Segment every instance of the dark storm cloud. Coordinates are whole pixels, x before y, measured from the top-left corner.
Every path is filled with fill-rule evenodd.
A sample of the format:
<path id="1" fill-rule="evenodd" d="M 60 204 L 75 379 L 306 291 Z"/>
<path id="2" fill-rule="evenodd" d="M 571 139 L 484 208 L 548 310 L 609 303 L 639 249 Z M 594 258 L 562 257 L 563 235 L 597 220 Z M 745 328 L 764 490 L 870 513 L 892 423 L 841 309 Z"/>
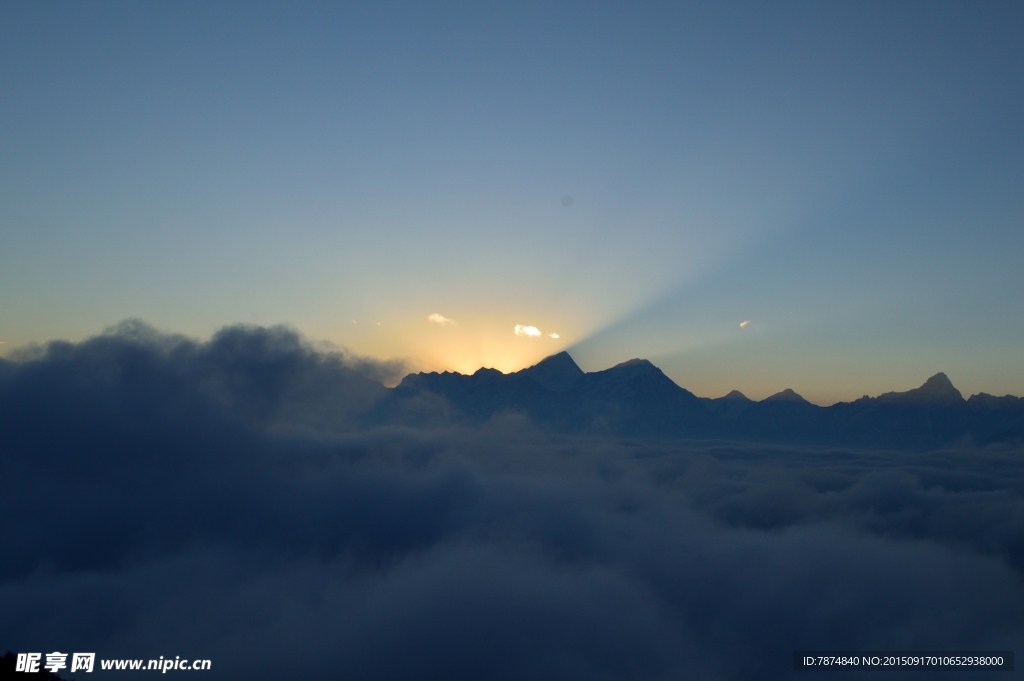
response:
<path id="1" fill-rule="evenodd" d="M 0 366 L 0 504 L 5 526 L 0 568 L 0 644 L 17 651 L 94 650 L 101 657 L 187 656 L 212 658 L 216 678 L 680 678 L 788 678 L 793 649 L 1017 648 L 1022 639 L 1024 498 L 1019 451 L 1004 449 L 902 454 L 707 444 L 676 445 L 544 436 L 519 415 L 505 414 L 475 429 L 358 428 L 359 418 L 385 390 L 366 376 L 390 369 L 318 352 L 287 329 L 229 328 L 203 344 L 131 324 L 79 344 L 55 343 Z"/>

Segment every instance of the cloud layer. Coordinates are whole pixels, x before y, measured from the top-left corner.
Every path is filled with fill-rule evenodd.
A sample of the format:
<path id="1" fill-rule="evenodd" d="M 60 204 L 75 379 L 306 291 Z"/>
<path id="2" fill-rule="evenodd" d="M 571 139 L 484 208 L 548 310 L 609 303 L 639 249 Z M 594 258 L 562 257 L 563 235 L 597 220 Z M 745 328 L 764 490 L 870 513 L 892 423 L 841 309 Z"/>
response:
<path id="1" fill-rule="evenodd" d="M 354 425 L 384 389 L 368 378 L 388 375 L 395 367 L 315 351 L 287 329 L 231 328 L 204 343 L 158 334 L 136 323 L 79 344 L 56 343 L 0 367 L 0 511 L 8 520 L 0 566 L 0 645 L 16 651 L 93 650 L 101 657 L 210 657 L 218 679 L 309 677 L 452 679 L 790 678 L 793 649 L 1021 649 L 1024 638 L 1024 480 L 1019 449 L 899 454 L 707 444 L 675 445 L 544 436 L 514 413 L 473 429 L 359 429 Z"/>

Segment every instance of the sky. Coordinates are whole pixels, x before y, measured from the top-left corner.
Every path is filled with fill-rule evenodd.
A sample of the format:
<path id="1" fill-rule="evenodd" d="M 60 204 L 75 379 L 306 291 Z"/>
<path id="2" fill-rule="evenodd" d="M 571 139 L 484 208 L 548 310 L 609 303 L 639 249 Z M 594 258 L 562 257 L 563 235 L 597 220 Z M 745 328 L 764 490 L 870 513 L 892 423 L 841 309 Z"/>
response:
<path id="1" fill-rule="evenodd" d="M 1024 7 L 1019 3 L 464 3 L 3 3 L 0 14 L 0 352 L 53 339 L 81 340 L 132 317 L 164 330 L 204 339 L 229 324 L 290 325 L 310 339 L 422 370 L 520 369 L 565 349 L 588 371 L 645 356 L 695 394 L 716 397 L 736 388 L 757 399 L 789 387 L 820 404 L 914 387 L 943 370 L 963 393 L 1024 394 L 1024 271 Z"/>

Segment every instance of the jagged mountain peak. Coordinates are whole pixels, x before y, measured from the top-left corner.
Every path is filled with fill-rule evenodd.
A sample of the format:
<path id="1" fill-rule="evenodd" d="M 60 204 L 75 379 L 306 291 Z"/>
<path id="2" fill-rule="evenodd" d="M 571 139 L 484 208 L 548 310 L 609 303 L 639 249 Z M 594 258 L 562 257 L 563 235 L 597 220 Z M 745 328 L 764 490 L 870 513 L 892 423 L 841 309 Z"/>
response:
<path id="1" fill-rule="evenodd" d="M 945 373 L 939 372 L 928 379 L 918 390 L 920 394 L 935 397 L 946 397 L 959 399 L 963 399 L 961 393 L 955 387 Z"/>
<path id="2" fill-rule="evenodd" d="M 777 401 L 801 403 L 809 403 L 801 396 L 790 388 L 788 388 L 780 392 L 767 397 L 764 401 Z"/>
<path id="3" fill-rule="evenodd" d="M 616 369 L 622 369 L 634 367 L 647 368 L 656 368 L 649 360 L 637 358 L 635 358 L 620 363 L 610 368 L 613 370 Z"/>
<path id="4" fill-rule="evenodd" d="M 585 374 L 589 382 L 594 382 L 633 380 L 638 378 L 671 381 L 661 370 L 648 360 L 644 359 L 633 359 L 617 364 L 610 368 Z"/>
<path id="5" fill-rule="evenodd" d="M 745 401 L 749 402 L 753 400 L 751 400 L 741 392 L 737 390 L 733 390 L 724 396 L 717 399 L 728 400 L 732 400 Z"/>
<path id="6" fill-rule="evenodd" d="M 574 387 L 573 391 L 587 399 L 596 399 L 610 401 L 617 401 L 631 411 L 664 412 L 666 405 L 685 403 L 688 408 L 701 403 L 698 398 L 677 384 L 652 363 L 644 359 L 633 359 L 604 370 L 586 373 Z"/>
<path id="7" fill-rule="evenodd" d="M 664 376 L 663 372 L 649 360 L 636 358 L 622 362 L 602 371 L 592 372 L 587 376 L 595 376 L 599 375 L 609 379 L 620 380 L 627 378 Z"/>
<path id="8" fill-rule="evenodd" d="M 563 351 L 545 358 L 525 371 L 535 370 L 543 367 L 549 369 L 557 369 L 580 375 L 584 373 L 578 366 L 568 352 Z"/>
<path id="9" fill-rule="evenodd" d="M 535 365 L 523 370 L 517 373 L 530 378 L 549 390 L 557 392 L 567 392 L 585 374 L 567 352 L 563 351 L 545 358 Z"/>
<path id="10" fill-rule="evenodd" d="M 885 402 L 924 403 L 956 403 L 965 401 L 962 395 L 955 387 L 945 373 L 939 372 L 928 379 L 923 385 L 918 388 L 903 392 L 890 392 L 879 396 L 879 400 Z"/>

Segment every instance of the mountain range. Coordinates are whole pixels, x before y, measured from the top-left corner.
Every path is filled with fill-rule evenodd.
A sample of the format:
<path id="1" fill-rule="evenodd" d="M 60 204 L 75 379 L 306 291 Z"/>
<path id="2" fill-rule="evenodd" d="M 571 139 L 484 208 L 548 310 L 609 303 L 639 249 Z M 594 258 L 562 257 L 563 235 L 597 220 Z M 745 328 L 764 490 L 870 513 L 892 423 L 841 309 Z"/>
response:
<path id="1" fill-rule="evenodd" d="M 965 400 L 943 372 L 934 375 L 918 388 L 823 407 L 810 403 L 790 388 L 757 402 L 735 390 L 718 399 L 701 398 L 679 386 L 648 360 L 634 359 L 602 371 L 584 373 L 567 352 L 562 352 L 520 371 L 508 374 L 484 367 L 470 375 L 451 372 L 410 374 L 384 396 L 366 416 L 371 423 L 396 423 L 421 426 L 481 423 L 502 412 L 524 413 L 540 427 L 551 432 L 655 438 L 708 438 L 800 444 L 921 449 L 967 442 L 978 444 L 1024 439 L 1024 399 L 1012 396 L 996 397 L 982 393 Z"/>

